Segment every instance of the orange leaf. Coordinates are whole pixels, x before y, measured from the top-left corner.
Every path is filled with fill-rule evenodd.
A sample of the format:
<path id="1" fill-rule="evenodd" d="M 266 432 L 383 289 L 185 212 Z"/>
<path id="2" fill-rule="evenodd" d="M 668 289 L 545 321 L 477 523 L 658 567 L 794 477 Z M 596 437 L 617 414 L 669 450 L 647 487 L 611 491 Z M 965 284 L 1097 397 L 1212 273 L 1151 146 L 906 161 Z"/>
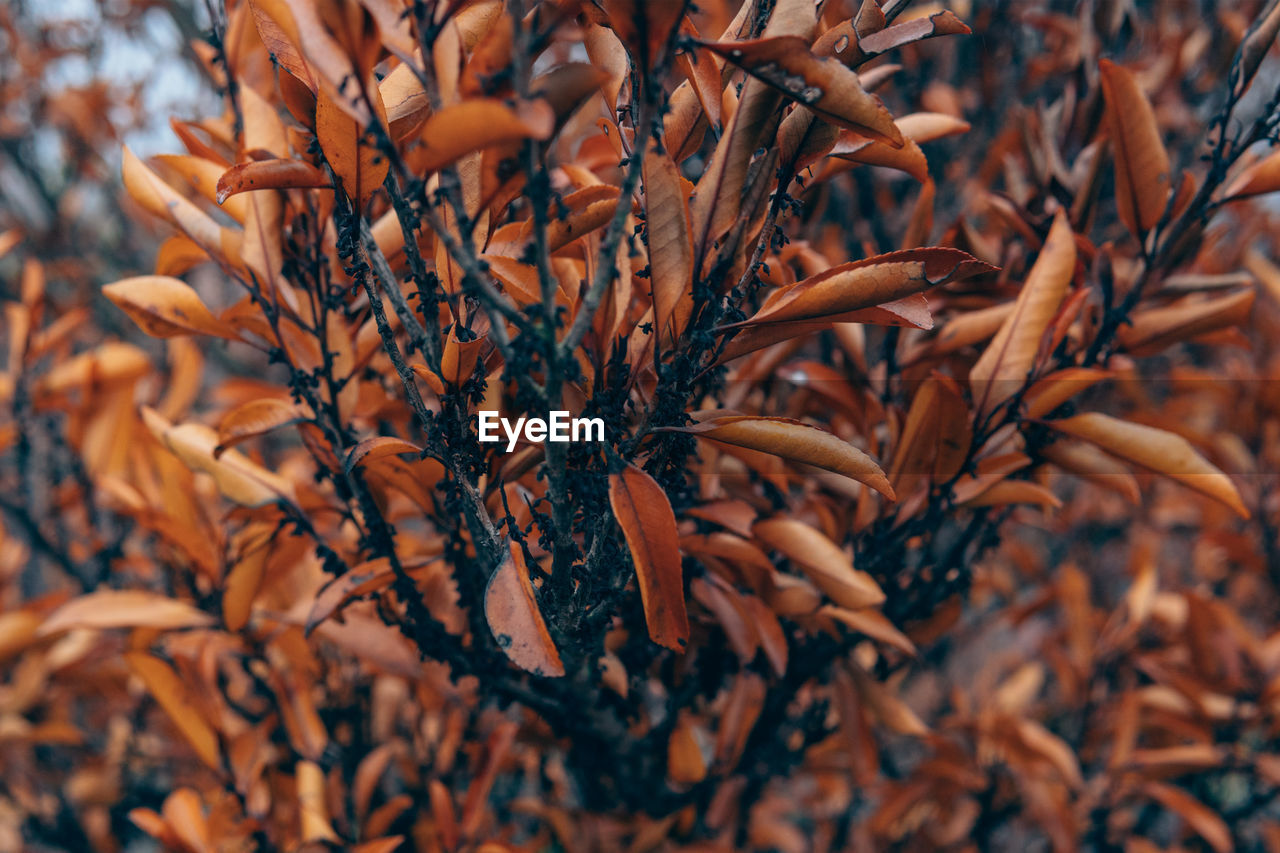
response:
<path id="1" fill-rule="evenodd" d="M 1104 59 L 1100 61 L 1101 79 L 1110 134 L 1115 149 L 1116 197 L 1119 216 L 1136 237 L 1154 226 L 1162 216 L 1171 190 L 1171 166 L 1152 108 L 1134 76 L 1129 70 Z"/>
<path id="2" fill-rule="evenodd" d="M 538 606 L 521 547 L 513 542 L 508 544 L 508 555 L 490 577 L 485 591 L 484 606 L 486 619 L 497 644 L 516 665 L 536 675 L 544 677 L 559 677 L 565 674 L 564 667 Z"/>
<path id="3" fill-rule="evenodd" d="M 131 152 L 127 146 L 123 149 L 122 175 L 124 186 L 134 200 L 151 214 L 166 220 L 181 230 L 195 243 L 213 257 L 232 262 L 237 261 L 240 232 L 221 227 L 207 214 L 165 182 Z"/>
<path id="4" fill-rule="evenodd" d="M 948 281 L 959 280 L 992 271 L 994 267 L 956 249 L 934 247 L 895 252 L 837 266 L 788 287 L 774 291 L 756 314 L 741 325 L 818 319 L 840 320 L 844 314 L 898 300 Z"/>
<path id="5" fill-rule="evenodd" d="M 221 768 L 220 748 L 217 734 L 194 704 L 187 686 L 167 664 L 155 657 L 143 652 L 126 652 L 124 656 L 129 668 L 143 683 L 159 705 L 190 744 L 199 758 L 216 771 Z"/>
<path id="6" fill-rule="evenodd" d="M 546 101 L 537 99 L 523 103 L 516 109 L 494 99 L 474 99 L 446 107 L 428 118 L 422 128 L 420 136 L 426 152 L 418 167 L 425 171 L 435 171 L 454 162 L 466 154 L 501 143 L 531 139 L 546 140 L 554 130 L 555 113 Z"/>
<path id="7" fill-rule="evenodd" d="M 883 472 L 870 456 L 829 432 L 796 420 L 781 418 L 733 415 L 713 418 L 688 427 L 668 429 L 672 431 L 686 432 L 704 438 L 781 457 L 788 460 L 829 470 L 862 482 L 889 498 L 894 500 L 894 492 Z"/>
<path id="8" fill-rule="evenodd" d="M 1065 419 L 1045 422 L 1056 430 L 1092 443 L 1121 459 L 1168 477 L 1225 504 L 1243 518 L 1251 516 L 1235 486 L 1227 476 L 1197 453 L 1190 443 L 1180 436 L 1163 430 L 1122 420 L 1100 413 L 1085 413 Z"/>
<path id="9" fill-rule="evenodd" d="M 682 651 L 688 642 L 689 628 L 685 605 L 682 569 L 675 518 L 666 494 L 651 477 L 635 465 L 629 465 L 620 473 L 610 475 L 609 493 L 611 507 L 622 529 L 633 559 L 650 637 L 657 643 L 675 651 Z"/>
<path id="10" fill-rule="evenodd" d="M 155 593 L 139 590 L 118 590 L 102 589 L 71 600 L 50 614 L 39 627 L 38 636 L 44 636 L 72 629 L 150 628 L 160 630 L 205 627 L 215 623 L 213 617 L 189 604 Z"/>
<path id="11" fill-rule="evenodd" d="M 1047 239 L 1020 292 L 1013 310 L 970 371 L 969 378 L 979 418 L 1015 394 L 1027 379 L 1035 363 L 1043 337 L 1069 288 L 1076 266 L 1076 250 L 1075 239 L 1065 214 L 1059 210 Z"/>
<path id="12" fill-rule="evenodd" d="M 387 156 L 379 147 L 375 132 L 362 125 L 322 89 L 318 96 L 316 112 L 316 134 L 327 161 L 341 182 L 343 189 L 361 211 L 372 196 L 381 186 L 389 170 L 390 164 Z M 384 130 L 386 126 L 386 113 L 377 87 L 368 87 L 376 112 L 375 119 Z"/>
<path id="13" fill-rule="evenodd" d="M 810 50 L 808 40 L 795 36 L 779 36 L 748 41 L 706 43 L 706 47 L 803 105 L 825 120 L 896 148 L 902 146 L 904 140 L 892 117 L 879 98 L 864 91 L 857 75 L 837 59 L 816 57 Z"/>
<path id="14" fill-rule="evenodd" d="M 190 286 L 178 279 L 164 276 L 141 276 L 121 280 L 103 287 L 104 295 L 128 314 L 142 330 L 153 337 L 164 338 L 194 334 L 208 335 L 230 339 L 238 339 L 236 332 L 213 315 Z"/>
<path id="15" fill-rule="evenodd" d="M 217 181 L 216 199 L 219 204 L 240 193 L 256 190 L 299 188 L 323 188 L 332 186 L 328 177 L 322 170 L 303 161 L 287 159 L 272 159 L 238 164 L 223 172 Z"/>
<path id="16" fill-rule="evenodd" d="M 693 250 L 688 199 L 681 176 L 669 153 L 651 147 L 646 153 L 643 165 L 646 223 L 649 254 L 649 275 L 657 330 L 660 336 L 660 345 L 671 346 L 677 340 L 687 324 L 692 310 Z"/>
<path id="17" fill-rule="evenodd" d="M 844 607 L 855 610 L 879 605 L 886 599 L 883 591 L 871 576 L 855 569 L 851 560 L 839 546 L 818 530 L 798 520 L 786 518 L 776 518 L 758 522 L 753 529 L 754 536 L 763 544 L 786 555 L 831 599 Z"/>
<path id="18" fill-rule="evenodd" d="M 304 421 L 307 415 L 298 404 L 279 398 L 264 398 L 247 401 L 225 415 L 220 422 L 217 431 L 218 445 L 214 452 L 218 456 L 228 447 L 252 437 L 257 436 L 286 425 Z"/>
<path id="19" fill-rule="evenodd" d="M 174 425 L 150 408 L 144 406 L 142 413 L 144 421 L 153 434 L 189 468 L 194 471 L 202 471 L 211 475 L 224 497 L 242 506 L 257 507 L 269 505 L 281 500 L 295 500 L 293 486 L 289 481 L 253 462 L 236 450 L 228 450 L 215 457 L 214 452 L 218 445 L 217 432 L 199 423 Z"/>

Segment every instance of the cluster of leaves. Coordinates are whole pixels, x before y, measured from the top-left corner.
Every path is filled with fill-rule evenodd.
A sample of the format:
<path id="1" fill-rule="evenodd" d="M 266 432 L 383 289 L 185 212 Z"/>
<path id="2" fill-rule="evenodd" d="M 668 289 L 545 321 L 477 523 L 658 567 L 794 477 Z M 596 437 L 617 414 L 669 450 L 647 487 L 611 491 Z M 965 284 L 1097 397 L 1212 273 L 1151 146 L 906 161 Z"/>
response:
<path id="1" fill-rule="evenodd" d="M 213 33 L 195 52 L 225 99 L 221 116 L 171 123 L 187 153 L 123 159 L 122 182 L 137 219 L 165 229 L 152 273 L 111 281 L 100 292 L 168 351 L 164 369 L 141 341 L 83 344 L 86 313 L 62 310 L 30 255 L 6 304 L 9 361 L 1 383 L 5 494 L 44 493 L 45 515 L 3 496 L 0 710 L 0 823 L 10 839 L 105 850 L 142 831 L 174 849 L 781 849 L 1171 848 L 1192 838 L 1219 851 L 1280 845 L 1276 609 L 1280 596 L 1280 510 L 1270 472 L 1280 456 L 1280 401 L 1267 382 L 1279 365 L 1280 283 L 1265 196 L 1280 189 L 1280 91 L 1264 92 L 1280 2 L 1218 15 L 1211 28 L 1189 11 L 1142 18 L 1123 4 L 1083 4 L 1078 17 L 999 3 L 972 21 L 904 0 L 841 2 L 242 0 L 213 11 Z M 477 440 L 478 410 L 516 417 L 565 410 L 606 423 L 604 442 L 491 445 Z M 40 430 L 68 449 L 66 470 L 41 486 Z"/>

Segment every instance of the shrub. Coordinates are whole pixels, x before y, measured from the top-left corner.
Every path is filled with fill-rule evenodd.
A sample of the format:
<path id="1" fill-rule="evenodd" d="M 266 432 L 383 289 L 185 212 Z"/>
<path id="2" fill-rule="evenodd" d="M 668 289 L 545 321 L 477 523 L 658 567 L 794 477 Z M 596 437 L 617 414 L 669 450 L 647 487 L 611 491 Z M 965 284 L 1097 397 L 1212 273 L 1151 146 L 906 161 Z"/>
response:
<path id="1" fill-rule="evenodd" d="M 948 10 L 875 2 L 415 2 L 247 0 L 222 8 L 197 54 L 223 97 L 223 114 L 171 123 L 186 152 L 142 160 L 125 147 L 121 172 L 132 218 L 164 230 L 152 273 L 113 280 L 101 293 L 165 350 L 108 336 L 84 349 L 83 314 L 59 312 L 31 255 L 8 310 L 6 512 L 17 534 L 0 554 L 11 588 L 0 624 L 5 748 L 22 772 L 0 782 L 15 839 L 109 850 L 141 830 L 174 849 L 884 849 L 1161 849 L 1188 839 L 1219 851 L 1276 844 L 1276 601 L 1274 333 L 1280 284 L 1263 196 L 1280 188 L 1276 93 L 1264 92 L 1280 16 L 1275 2 L 1204 21 L 1179 5 L 1083 7 L 1076 17 L 1019 3 L 977 9 L 972 27 Z M 513 422 L 559 412 L 600 423 L 604 440 L 481 442 L 481 411 Z"/>

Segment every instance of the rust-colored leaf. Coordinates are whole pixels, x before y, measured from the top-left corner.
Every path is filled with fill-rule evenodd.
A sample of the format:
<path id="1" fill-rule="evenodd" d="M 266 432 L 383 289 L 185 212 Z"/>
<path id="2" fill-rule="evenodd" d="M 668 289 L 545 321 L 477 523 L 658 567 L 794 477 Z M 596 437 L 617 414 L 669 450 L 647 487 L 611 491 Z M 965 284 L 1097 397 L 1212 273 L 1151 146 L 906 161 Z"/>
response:
<path id="1" fill-rule="evenodd" d="M 1139 237 L 1154 226 L 1163 214 L 1172 186 L 1170 161 L 1162 140 L 1153 109 L 1131 71 L 1104 58 L 1099 65 L 1109 131 L 1115 151 L 1116 201 L 1120 217 L 1134 235 Z"/>
<path id="2" fill-rule="evenodd" d="M 1040 351 L 1042 339 L 1069 288 L 1076 267 L 1076 250 L 1075 239 L 1065 214 L 1059 211 L 1048 237 L 1020 292 L 1014 307 L 969 373 L 969 379 L 978 415 L 983 416 L 1014 395 L 1028 379 Z"/>
<path id="3" fill-rule="evenodd" d="M 155 593 L 141 590 L 114 590 L 102 589 L 74 599 L 58 608 L 41 623 L 38 634 L 44 636 L 72 629 L 152 628 L 161 630 L 206 627 L 214 623 L 213 617 L 190 604 Z"/>
<path id="4" fill-rule="evenodd" d="M 321 188 L 331 186 L 328 176 L 321 170 L 304 161 L 284 159 L 271 159 L 237 164 L 224 172 L 218 179 L 216 189 L 216 200 L 220 204 L 241 193 L 257 190 L 303 188 Z"/>
<path id="5" fill-rule="evenodd" d="M 689 640 L 689 628 L 685 605 L 682 567 L 675 518 L 665 493 L 651 477 L 635 465 L 628 465 L 623 471 L 610 475 L 609 490 L 610 504 L 623 532 L 632 556 L 650 635 L 654 642 L 676 651 L 682 651 Z"/>
<path id="6" fill-rule="evenodd" d="M 124 311 L 147 333 L 155 337 L 163 338 L 195 334 L 234 339 L 239 337 L 235 330 L 215 317 L 192 288 L 180 279 L 163 276 L 140 276 L 121 280 L 103 287 L 103 294 Z"/>
<path id="7" fill-rule="evenodd" d="M 852 312 L 894 301 L 949 281 L 961 280 L 992 271 L 993 267 L 959 250 L 944 248 L 925 248 L 895 252 L 837 266 L 790 286 L 773 292 L 757 313 L 743 324 L 773 323 L 817 319 L 840 320 Z"/>
<path id="8" fill-rule="evenodd" d="M 1245 519 L 1251 516 L 1236 487 L 1228 477 L 1205 459 L 1183 437 L 1160 429 L 1123 420 L 1102 413 L 1092 412 L 1046 423 L 1056 430 L 1094 444 L 1118 458 L 1168 477 L 1221 502 Z"/>
<path id="9" fill-rule="evenodd" d="M 523 669 L 541 677 L 562 677 L 565 669 L 539 608 L 522 551 L 517 543 L 511 542 L 507 544 L 506 556 L 490 577 L 484 595 L 485 617 L 496 642 L 511 661 Z"/>
<path id="10" fill-rule="evenodd" d="M 727 444 L 778 456 L 791 461 L 823 468 L 862 482 L 889 498 L 894 499 L 894 492 L 883 472 L 870 456 L 829 432 L 802 422 L 790 419 L 735 415 L 726 415 L 702 421 L 690 427 L 673 429 Z"/>
<path id="11" fill-rule="evenodd" d="M 646 232 L 649 254 L 649 278 L 657 327 L 663 347 L 673 345 L 687 325 L 692 310 L 693 264 L 693 249 L 688 200 L 683 181 L 669 153 L 651 147 L 645 155 L 643 173 L 645 194 Z"/>

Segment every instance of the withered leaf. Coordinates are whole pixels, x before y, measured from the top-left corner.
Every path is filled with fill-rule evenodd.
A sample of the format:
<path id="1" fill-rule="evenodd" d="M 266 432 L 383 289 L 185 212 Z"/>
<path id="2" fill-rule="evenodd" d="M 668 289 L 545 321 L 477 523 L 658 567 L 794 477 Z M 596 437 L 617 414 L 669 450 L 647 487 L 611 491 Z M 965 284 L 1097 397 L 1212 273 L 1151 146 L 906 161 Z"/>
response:
<path id="1" fill-rule="evenodd" d="M 665 491 L 648 475 L 636 465 L 630 465 L 608 479 L 610 504 L 622 530 L 632 556 L 650 635 L 654 642 L 676 651 L 682 651 L 688 642 L 689 628 L 685 605 L 682 566 L 675 518 Z"/>

